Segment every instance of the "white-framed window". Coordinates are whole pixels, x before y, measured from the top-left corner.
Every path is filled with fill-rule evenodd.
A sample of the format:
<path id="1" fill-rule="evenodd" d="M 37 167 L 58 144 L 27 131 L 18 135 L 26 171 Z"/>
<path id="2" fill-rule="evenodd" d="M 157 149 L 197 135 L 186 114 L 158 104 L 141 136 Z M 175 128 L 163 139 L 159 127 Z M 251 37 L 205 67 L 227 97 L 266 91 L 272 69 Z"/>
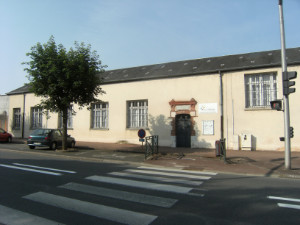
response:
<path id="1" fill-rule="evenodd" d="M 43 115 L 42 108 L 38 107 L 31 107 L 31 128 L 34 129 L 38 128 L 42 128 L 42 121 Z"/>
<path id="2" fill-rule="evenodd" d="M 68 110 L 68 114 L 67 127 L 68 129 L 72 129 L 73 127 L 73 108 L 71 105 L 70 108 Z M 59 122 L 58 126 L 59 128 L 63 128 L 63 120 L 62 113 L 59 113 Z"/>
<path id="3" fill-rule="evenodd" d="M 270 101 L 278 99 L 277 98 L 277 74 L 278 73 L 274 72 L 272 73 L 250 74 L 246 74 L 244 78 L 245 78 L 245 107 L 248 108 L 268 108 L 270 105 Z"/>
<path id="4" fill-rule="evenodd" d="M 92 104 L 92 113 L 91 118 L 92 116 L 91 123 L 91 128 L 96 129 L 108 129 L 109 125 L 108 127 L 109 116 L 108 118 L 109 112 L 109 105 L 110 104 L 101 102 L 102 103 L 98 103 Z"/>
<path id="5" fill-rule="evenodd" d="M 127 101 L 127 128 L 147 128 L 148 126 L 148 100 L 138 100 L 134 101 Z"/>
<path id="6" fill-rule="evenodd" d="M 18 130 L 21 128 L 21 108 L 13 108 L 13 129 Z"/>

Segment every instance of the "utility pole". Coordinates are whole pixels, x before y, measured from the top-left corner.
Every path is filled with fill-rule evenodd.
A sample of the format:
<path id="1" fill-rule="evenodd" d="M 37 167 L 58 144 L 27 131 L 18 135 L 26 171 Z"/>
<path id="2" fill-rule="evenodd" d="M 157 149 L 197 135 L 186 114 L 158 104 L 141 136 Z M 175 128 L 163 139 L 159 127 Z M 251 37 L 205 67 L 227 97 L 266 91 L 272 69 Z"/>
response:
<path id="1" fill-rule="evenodd" d="M 290 122 L 289 101 L 289 95 L 284 93 L 283 92 L 284 118 L 284 133 L 285 139 L 284 137 L 285 145 L 285 168 L 289 170 L 291 169 L 291 151 L 290 136 L 289 132 Z M 282 79 L 283 83 L 287 76 L 288 76 L 287 71 L 286 55 L 285 38 L 284 22 L 283 15 L 282 0 L 279 0 L 279 9 L 280 23 L 281 43 L 281 50 L 282 70 Z"/>

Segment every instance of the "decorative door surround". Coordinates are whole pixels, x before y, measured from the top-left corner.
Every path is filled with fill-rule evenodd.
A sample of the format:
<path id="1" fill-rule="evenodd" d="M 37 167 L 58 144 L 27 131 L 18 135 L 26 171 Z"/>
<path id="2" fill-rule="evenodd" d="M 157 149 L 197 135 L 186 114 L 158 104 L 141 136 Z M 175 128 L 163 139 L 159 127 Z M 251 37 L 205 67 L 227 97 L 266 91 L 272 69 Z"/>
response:
<path id="1" fill-rule="evenodd" d="M 196 133 L 194 129 L 195 121 L 194 122 L 194 117 L 196 117 L 196 112 L 195 107 L 197 103 L 197 101 L 193 98 L 189 101 L 175 101 L 173 98 L 169 103 L 171 107 L 170 116 L 172 118 L 171 127 L 172 125 L 171 136 L 176 136 L 176 128 L 175 119 L 176 115 L 183 114 L 187 114 L 191 116 L 191 136 L 195 136 Z"/>

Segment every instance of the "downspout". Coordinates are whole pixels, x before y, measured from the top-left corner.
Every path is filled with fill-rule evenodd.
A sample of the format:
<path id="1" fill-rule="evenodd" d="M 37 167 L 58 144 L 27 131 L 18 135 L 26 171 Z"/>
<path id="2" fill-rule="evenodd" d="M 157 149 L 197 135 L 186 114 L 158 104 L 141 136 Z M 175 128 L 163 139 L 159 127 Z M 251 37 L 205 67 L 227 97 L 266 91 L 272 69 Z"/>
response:
<path id="1" fill-rule="evenodd" d="M 224 118 L 223 113 L 224 115 L 223 99 L 223 88 L 222 73 L 223 72 L 219 71 L 220 85 L 220 139 L 224 139 Z"/>
<path id="2" fill-rule="evenodd" d="M 26 95 L 27 94 L 23 93 L 23 107 L 22 122 L 22 139 L 24 139 L 24 134 L 25 120 L 25 107 L 26 99 Z"/>
<path id="3" fill-rule="evenodd" d="M 220 139 L 220 145 L 222 146 L 221 149 L 223 150 L 221 154 L 222 154 L 224 161 L 224 163 L 227 163 L 226 158 L 226 143 L 224 137 L 224 113 L 223 96 L 223 84 L 222 73 L 223 72 L 219 71 L 220 85 Z"/>

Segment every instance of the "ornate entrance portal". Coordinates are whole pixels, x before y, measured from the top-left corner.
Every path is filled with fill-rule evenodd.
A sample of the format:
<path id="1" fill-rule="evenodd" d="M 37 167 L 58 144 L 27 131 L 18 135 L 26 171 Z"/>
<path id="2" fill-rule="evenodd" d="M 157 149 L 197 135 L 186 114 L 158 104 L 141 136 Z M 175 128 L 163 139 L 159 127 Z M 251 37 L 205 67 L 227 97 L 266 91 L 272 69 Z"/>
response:
<path id="1" fill-rule="evenodd" d="M 194 121 L 194 117 L 196 117 L 196 112 L 195 107 L 197 103 L 195 99 L 192 98 L 190 101 L 175 101 L 174 99 L 171 101 L 169 103 L 171 107 L 170 116 L 172 119 L 171 125 L 172 125 L 171 135 L 172 141 L 172 147 L 192 147 L 193 143 L 192 142 L 192 137 L 194 137 L 196 132 L 195 133 L 194 127 L 195 123 Z"/>
<path id="2" fill-rule="evenodd" d="M 186 114 L 178 114 L 180 115 L 176 115 L 175 121 L 176 133 L 176 147 L 191 147 L 191 122 L 190 115 Z"/>

